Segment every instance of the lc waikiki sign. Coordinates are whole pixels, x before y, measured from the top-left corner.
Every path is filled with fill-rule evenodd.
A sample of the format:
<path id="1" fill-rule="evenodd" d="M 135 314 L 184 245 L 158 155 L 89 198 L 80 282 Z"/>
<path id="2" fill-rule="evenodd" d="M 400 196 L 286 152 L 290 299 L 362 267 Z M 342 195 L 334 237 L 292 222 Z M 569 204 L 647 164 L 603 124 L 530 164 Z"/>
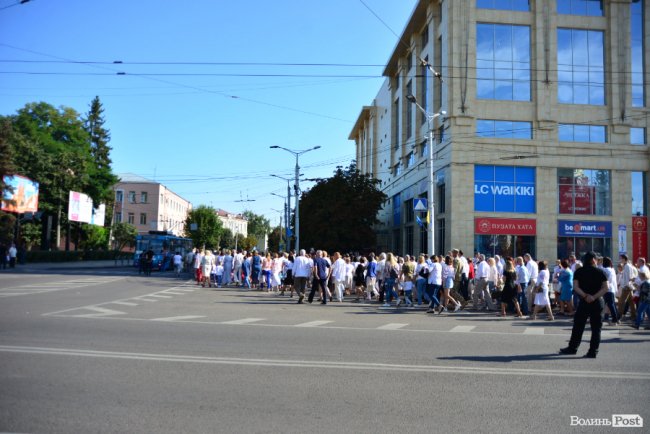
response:
<path id="1" fill-rule="evenodd" d="M 596 237 L 612 238 L 612 222 L 581 221 L 566 220 L 558 220 L 558 236 Z"/>

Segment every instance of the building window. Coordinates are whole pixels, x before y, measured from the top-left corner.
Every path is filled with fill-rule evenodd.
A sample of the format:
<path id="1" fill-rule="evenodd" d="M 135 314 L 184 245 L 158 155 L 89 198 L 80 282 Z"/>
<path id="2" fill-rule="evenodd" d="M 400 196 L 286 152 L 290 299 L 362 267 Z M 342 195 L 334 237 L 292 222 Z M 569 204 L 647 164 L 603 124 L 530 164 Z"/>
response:
<path id="1" fill-rule="evenodd" d="M 412 255 L 413 253 L 414 239 L 413 241 L 414 235 L 414 228 L 413 226 L 409 226 L 405 228 L 405 249 L 404 254 L 407 254 Z"/>
<path id="2" fill-rule="evenodd" d="M 605 104 L 604 32 L 600 31 L 569 29 L 557 29 L 558 87 L 558 103 L 601 105 Z"/>
<path id="3" fill-rule="evenodd" d="M 567 124 L 559 124 L 558 131 L 559 141 L 564 142 L 580 142 L 603 143 L 607 143 L 607 131 L 605 126 L 593 125 Z"/>
<path id="4" fill-rule="evenodd" d="M 530 26 L 478 23 L 477 28 L 477 57 L 476 61 L 477 73 L 477 98 L 520 101 L 531 101 L 530 60 Z"/>
<path id="5" fill-rule="evenodd" d="M 631 172 L 632 209 L 632 216 L 647 216 L 647 203 L 648 193 L 646 190 L 646 172 Z"/>
<path id="6" fill-rule="evenodd" d="M 405 215 L 404 222 L 405 223 L 412 223 L 414 220 L 414 211 L 413 207 L 414 207 L 413 199 L 410 199 L 404 202 Z"/>
<path id="7" fill-rule="evenodd" d="M 393 244 L 392 242 L 393 248 L 393 253 L 397 255 L 401 255 L 401 231 L 399 228 L 393 230 Z"/>
<path id="8" fill-rule="evenodd" d="M 146 225 L 147 223 L 147 217 L 146 213 L 140 213 L 140 225 Z"/>
<path id="9" fill-rule="evenodd" d="M 148 203 L 148 193 L 146 192 L 141 192 L 141 203 Z"/>
<path id="10" fill-rule="evenodd" d="M 631 67 L 632 73 L 631 77 L 632 91 L 632 107 L 645 107 L 645 98 L 644 61 L 646 57 L 644 47 L 644 4 L 645 0 L 636 0 L 631 3 Z"/>
<path id="11" fill-rule="evenodd" d="M 428 158 L 429 154 L 428 155 L 429 150 L 429 146 L 428 141 L 426 141 L 426 140 L 422 142 L 420 148 L 421 149 L 420 156 L 422 158 Z"/>
<path id="12" fill-rule="evenodd" d="M 530 122 L 507 121 L 493 120 L 488 120 L 478 119 L 476 125 L 477 125 L 476 132 L 477 137 L 498 138 L 523 139 L 532 139 L 532 123 Z"/>
<path id="13" fill-rule="evenodd" d="M 438 184 L 437 187 L 437 207 L 436 212 L 439 213 L 445 213 L 446 211 L 446 186 L 443 182 L 443 184 Z"/>
<path id="14" fill-rule="evenodd" d="M 610 170 L 576 169 L 558 169 L 559 209 L 559 213 L 564 214 L 597 215 L 611 215 L 611 201 Z"/>
<path id="15" fill-rule="evenodd" d="M 604 14 L 602 0 L 557 0 L 557 10 L 558 14 L 592 16 L 603 16 Z"/>
<path id="16" fill-rule="evenodd" d="M 427 24 L 423 29 L 421 35 L 421 48 L 424 49 L 428 43 L 429 41 L 429 29 Z"/>
<path id="17" fill-rule="evenodd" d="M 412 69 L 413 65 L 413 54 L 414 53 L 410 52 L 406 54 L 407 60 L 407 71 L 409 71 Z"/>
<path id="18" fill-rule="evenodd" d="M 128 196 L 129 203 L 135 203 L 136 201 L 136 195 L 135 191 L 129 191 Z"/>
<path id="19" fill-rule="evenodd" d="M 395 149 L 398 149 L 400 145 L 400 112 L 399 110 L 400 106 L 399 102 L 399 98 L 397 98 L 394 103 L 394 116 L 393 114 L 394 122 L 394 143 L 393 145 Z"/>
<path id="20" fill-rule="evenodd" d="M 401 196 L 399 193 L 393 196 L 393 226 L 400 226 L 401 224 Z"/>
<path id="21" fill-rule="evenodd" d="M 634 145 L 645 145 L 647 144 L 646 137 L 646 129 L 644 128 L 630 128 L 630 143 Z"/>
<path id="22" fill-rule="evenodd" d="M 429 82 L 428 77 L 429 71 L 426 65 L 422 65 L 421 68 L 422 83 L 420 96 L 419 99 L 420 103 L 424 110 L 421 114 L 421 124 L 427 123 L 427 117 L 425 112 L 428 112 L 428 102 L 429 88 L 428 90 Z M 428 58 L 423 59 L 428 63 Z"/>
<path id="23" fill-rule="evenodd" d="M 476 0 L 476 8 L 493 9 L 503 10 L 522 11 L 530 11 L 530 4 L 529 0 Z"/>
<path id="24" fill-rule="evenodd" d="M 135 224 L 135 220 L 134 213 L 128 213 L 128 223 L 131 224 Z"/>
<path id="25" fill-rule="evenodd" d="M 445 246 L 446 226 L 446 222 L 444 218 L 442 219 L 438 219 L 436 223 L 436 241 L 435 239 L 436 247 L 436 252 L 441 254 L 445 252 Z"/>
<path id="26" fill-rule="evenodd" d="M 415 165 L 416 158 L 415 157 L 414 153 L 412 152 L 413 153 L 409 153 L 406 159 L 407 163 L 407 168 L 409 168 Z"/>
<path id="27" fill-rule="evenodd" d="M 503 212 L 536 213 L 536 179 L 535 168 L 529 167 L 501 166 L 475 165 L 474 170 L 474 210 L 486 212 Z"/>
<path id="28" fill-rule="evenodd" d="M 116 203 L 123 203 L 123 191 L 121 190 L 116 190 L 115 195 L 115 199 Z"/>
<path id="29" fill-rule="evenodd" d="M 536 250 L 536 236 L 508 235 L 483 235 L 475 234 L 474 241 L 475 250 L 487 256 L 493 256 L 498 255 L 503 258 L 508 257 L 514 258 L 518 256 L 522 256 L 526 253 L 530 253 L 534 258 Z"/>
<path id="30" fill-rule="evenodd" d="M 398 176 L 402 175 L 403 171 L 402 165 L 398 163 L 395 167 L 395 176 Z"/>
<path id="31" fill-rule="evenodd" d="M 115 215 L 115 222 L 117 223 L 121 223 L 122 221 L 122 213 L 120 212 L 116 212 Z"/>
<path id="32" fill-rule="evenodd" d="M 427 229 L 426 224 L 423 224 L 420 228 L 420 253 L 422 253 L 427 254 L 427 258 L 428 256 L 428 233 Z"/>
<path id="33" fill-rule="evenodd" d="M 558 258 L 566 259 L 573 251 L 577 257 L 581 257 L 588 252 L 592 251 L 604 257 L 606 256 L 611 257 L 611 236 L 607 237 L 558 237 L 557 246 L 557 250 Z"/>
<path id="34" fill-rule="evenodd" d="M 414 104 L 407 104 L 407 110 L 406 129 L 406 133 L 408 139 L 412 136 L 413 118 L 413 110 Z M 406 88 L 407 95 L 412 95 L 412 82 L 408 81 Z"/>

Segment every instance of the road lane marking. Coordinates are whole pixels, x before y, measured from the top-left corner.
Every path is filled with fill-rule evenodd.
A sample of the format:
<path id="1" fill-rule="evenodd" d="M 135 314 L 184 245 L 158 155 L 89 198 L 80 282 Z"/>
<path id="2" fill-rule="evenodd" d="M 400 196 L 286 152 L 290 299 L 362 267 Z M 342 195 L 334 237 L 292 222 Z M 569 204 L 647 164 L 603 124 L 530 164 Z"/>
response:
<path id="1" fill-rule="evenodd" d="M 475 330 L 476 326 L 456 326 L 450 330 L 450 332 L 455 333 L 466 333 L 471 332 L 474 328 Z"/>
<path id="2" fill-rule="evenodd" d="M 334 322 L 332 321 L 310 321 L 312 322 L 308 322 L 295 325 L 294 327 L 317 327 Z"/>
<path id="3" fill-rule="evenodd" d="M 390 323 L 377 327 L 378 330 L 397 330 L 402 328 L 408 326 L 408 324 L 402 323 Z"/>
<path id="4" fill-rule="evenodd" d="M 296 360 L 237 358 L 145 353 L 138 353 L 74 349 L 0 345 L 0 352 L 9 353 L 50 355 L 61 356 L 149 361 L 222 365 L 266 367 L 291 367 L 315 370 L 327 369 L 365 371 L 371 370 L 376 371 L 418 373 L 448 373 L 456 375 L 481 375 L 492 374 L 508 376 L 539 377 L 560 377 L 602 379 L 606 378 L 618 380 L 631 379 L 650 381 L 650 373 L 644 372 L 600 371 L 591 371 L 579 369 L 566 370 L 535 368 L 528 369 L 508 367 L 504 368 L 475 366 L 436 365 L 390 364 L 379 363 L 312 360 Z"/>
<path id="5" fill-rule="evenodd" d="M 174 297 L 167 295 L 163 295 L 156 293 L 152 294 L 147 295 L 147 297 L 164 298 L 169 299 Z"/>
<path id="6" fill-rule="evenodd" d="M 137 305 L 139 304 L 130 302 L 124 301 L 112 301 L 105 304 L 113 304 L 129 306 L 139 306 Z"/>
<path id="7" fill-rule="evenodd" d="M 80 309 L 90 310 L 94 312 L 89 314 L 80 314 L 72 315 L 70 316 L 85 318 L 99 317 L 115 315 L 122 315 L 127 313 L 125 312 L 119 311 L 111 309 L 98 307 L 99 306 L 88 306 Z"/>
<path id="8" fill-rule="evenodd" d="M 146 295 L 146 296 L 142 296 L 134 297 L 131 299 L 138 300 L 139 300 L 147 302 L 156 302 L 160 300 L 146 298 L 150 296 Z"/>
<path id="9" fill-rule="evenodd" d="M 252 323 L 262 321 L 265 319 L 261 318 L 243 318 L 245 319 L 234 320 L 230 321 L 220 322 L 220 324 L 237 325 L 251 324 Z"/>
<path id="10" fill-rule="evenodd" d="M 536 327 L 526 327 L 524 330 L 523 334 L 530 335 L 544 335 L 545 331 L 544 332 L 544 328 Z"/>
<path id="11" fill-rule="evenodd" d="M 205 316 L 185 315 L 187 316 L 183 316 L 167 317 L 151 319 L 151 321 L 155 321 L 170 322 L 187 320 L 194 319 L 205 318 Z"/>

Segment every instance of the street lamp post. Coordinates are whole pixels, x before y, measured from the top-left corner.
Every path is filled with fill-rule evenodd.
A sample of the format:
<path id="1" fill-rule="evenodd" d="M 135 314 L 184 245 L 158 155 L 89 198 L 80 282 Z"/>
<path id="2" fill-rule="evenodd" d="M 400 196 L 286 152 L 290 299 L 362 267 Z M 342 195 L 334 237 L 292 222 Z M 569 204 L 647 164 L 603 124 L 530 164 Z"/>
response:
<path id="1" fill-rule="evenodd" d="M 416 105 L 417 108 L 426 116 L 428 125 L 428 142 L 429 147 L 428 154 L 428 159 L 429 171 L 428 176 L 429 180 L 428 199 L 428 210 L 430 219 L 429 226 L 428 240 L 430 252 L 435 255 L 435 240 L 435 190 L 433 162 L 433 149 L 434 141 L 433 120 L 440 116 L 445 116 L 447 112 L 443 111 L 433 114 L 426 111 L 417 101 L 416 97 L 410 94 L 406 96 L 408 101 Z"/>
<path id="2" fill-rule="evenodd" d="M 321 148 L 317 146 L 305 150 L 295 151 L 297 150 L 292 150 L 276 145 L 274 145 L 269 147 L 272 149 L 281 149 L 289 152 L 294 155 L 296 159 L 295 170 L 295 178 L 294 191 L 296 200 L 295 201 L 295 236 L 296 234 L 295 249 L 296 253 L 298 253 L 300 249 L 300 244 L 299 240 L 300 238 L 299 229 L 300 231 L 299 222 L 299 179 L 300 173 L 299 160 L 299 156 L 307 152 Z"/>
<path id="3" fill-rule="evenodd" d="M 286 178 L 279 176 L 275 174 L 271 174 L 271 176 L 287 181 L 287 200 L 285 204 L 285 227 L 288 229 L 290 226 L 290 220 L 291 198 L 291 193 L 290 184 L 291 178 Z M 286 237 L 286 247 L 287 251 L 290 251 L 290 242 L 288 234 Z"/>

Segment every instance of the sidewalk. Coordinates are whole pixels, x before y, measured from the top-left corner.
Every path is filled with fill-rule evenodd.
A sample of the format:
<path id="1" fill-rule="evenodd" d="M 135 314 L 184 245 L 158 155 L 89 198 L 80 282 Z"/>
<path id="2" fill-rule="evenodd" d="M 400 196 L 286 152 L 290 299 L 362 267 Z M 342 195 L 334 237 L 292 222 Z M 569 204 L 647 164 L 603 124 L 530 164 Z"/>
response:
<path id="1" fill-rule="evenodd" d="M 123 268 L 133 268 L 132 259 L 126 260 L 102 260 L 84 261 L 62 262 L 54 262 L 28 263 L 23 265 L 17 264 L 15 269 L 0 270 L 0 273 L 5 272 L 35 272 L 49 270 L 62 270 L 85 269 Z"/>

